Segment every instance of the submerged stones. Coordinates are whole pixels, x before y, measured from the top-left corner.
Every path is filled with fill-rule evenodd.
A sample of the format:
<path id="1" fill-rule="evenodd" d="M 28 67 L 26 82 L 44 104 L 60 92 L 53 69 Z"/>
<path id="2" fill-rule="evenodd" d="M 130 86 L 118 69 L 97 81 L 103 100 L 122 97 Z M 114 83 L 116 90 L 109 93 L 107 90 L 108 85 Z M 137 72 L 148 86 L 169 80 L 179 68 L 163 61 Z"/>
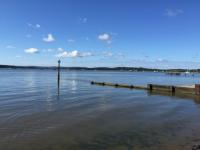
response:
<path id="1" fill-rule="evenodd" d="M 194 145 L 193 147 L 192 145 L 192 150 L 200 150 L 200 145 Z"/>

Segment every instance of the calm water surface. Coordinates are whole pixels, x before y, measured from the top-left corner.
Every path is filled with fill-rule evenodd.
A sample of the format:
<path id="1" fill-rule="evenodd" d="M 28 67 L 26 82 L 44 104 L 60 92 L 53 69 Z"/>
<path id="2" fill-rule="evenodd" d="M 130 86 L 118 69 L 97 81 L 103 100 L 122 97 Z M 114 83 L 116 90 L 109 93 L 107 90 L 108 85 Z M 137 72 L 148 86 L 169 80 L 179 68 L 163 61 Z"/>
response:
<path id="1" fill-rule="evenodd" d="M 200 75 L 190 76 L 170 76 L 160 73 L 145 73 L 123 72 L 87 71 L 63 71 L 61 75 L 60 95 L 58 95 L 56 76 L 56 71 L 46 70 L 16 70 L 0 69 L 0 150 L 162 150 L 190 150 L 194 144 L 200 144 L 200 103 L 191 99 L 149 94 L 145 91 L 124 89 L 91 85 L 88 80 L 104 81 L 130 84 L 145 85 L 149 83 L 182 85 L 191 85 L 200 82 Z"/>

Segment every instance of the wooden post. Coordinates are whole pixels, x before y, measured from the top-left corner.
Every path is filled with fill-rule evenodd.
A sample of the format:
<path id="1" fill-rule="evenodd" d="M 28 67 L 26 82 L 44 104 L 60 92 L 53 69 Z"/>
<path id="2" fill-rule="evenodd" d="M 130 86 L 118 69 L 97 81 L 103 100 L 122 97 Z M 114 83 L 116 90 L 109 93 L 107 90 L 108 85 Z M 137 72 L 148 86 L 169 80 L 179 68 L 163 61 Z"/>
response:
<path id="1" fill-rule="evenodd" d="M 176 90 L 175 86 L 170 87 L 172 88 L 172 93 L 175 94 L 175 90 Z"/>
<path id="2" fill-rule="evenodd" d="M 153 85 L 152 84 L 148 84 L 148 86 L 147 84 L 148 90 L 152 91 L 153 89 Z"/>
<path id="3" fill-rule="evenodd" d="M 200 84 L 195 84 L 195 93 L 196 95 L 200 95 Z"/>
<path id="4" fill-rule="evenodd" d="M 60 65 L 61 61 L 59 59 L 58 61 L 58 74 L 57 78 L 58 88 L 60 87 Z"/>

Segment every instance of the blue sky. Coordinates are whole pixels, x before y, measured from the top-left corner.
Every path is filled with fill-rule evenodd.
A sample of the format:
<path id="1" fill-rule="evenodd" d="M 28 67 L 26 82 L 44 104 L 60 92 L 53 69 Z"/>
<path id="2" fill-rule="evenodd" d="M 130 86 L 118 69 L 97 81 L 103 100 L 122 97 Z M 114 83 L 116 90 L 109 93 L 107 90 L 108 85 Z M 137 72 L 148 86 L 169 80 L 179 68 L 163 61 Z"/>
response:
<path id="1" fill-rule="evenodd" d="M 12 0 L 0 0 L 0 64 L 22 65 L 52 66 L 57 64 L 57 60 L 61 58 L 63 66 L 81 66 L 90 67 L 105 66 L 109 67 L 124 66 L 140 67 L 161 68 L 200 68 L 200 1 L 198 0 L 104 0 Z"/>

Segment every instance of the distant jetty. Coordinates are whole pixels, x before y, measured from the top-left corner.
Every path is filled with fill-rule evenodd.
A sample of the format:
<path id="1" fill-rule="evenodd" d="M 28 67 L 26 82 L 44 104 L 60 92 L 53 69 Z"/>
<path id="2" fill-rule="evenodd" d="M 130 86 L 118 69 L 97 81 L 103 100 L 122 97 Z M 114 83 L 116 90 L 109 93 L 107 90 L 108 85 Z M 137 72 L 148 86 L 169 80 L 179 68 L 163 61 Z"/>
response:
<path id="1" fill-rule="evenodd" d="M 181 72 L 168 72 L 165 74 L 170 75 L 180 76 L 181 74 Z"/>

